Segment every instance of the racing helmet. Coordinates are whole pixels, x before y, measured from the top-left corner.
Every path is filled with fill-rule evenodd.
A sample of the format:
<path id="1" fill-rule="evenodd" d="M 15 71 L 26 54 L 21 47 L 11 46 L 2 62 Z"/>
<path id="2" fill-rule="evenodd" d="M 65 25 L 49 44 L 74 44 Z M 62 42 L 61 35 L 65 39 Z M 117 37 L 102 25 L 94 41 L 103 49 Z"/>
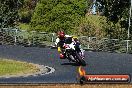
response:
<path id="1" fill-rule="evenodd" d="M 65 33 L 63 31 L 59 31 L 61 32 L 58 32 L 58 37 L 61 39 L 65 38 Z"/>
<path id="2" fill-rule="evenodd" d="M 74 41 L 78 41 L 79 40 L 77 36 L 73 36 Z"/>

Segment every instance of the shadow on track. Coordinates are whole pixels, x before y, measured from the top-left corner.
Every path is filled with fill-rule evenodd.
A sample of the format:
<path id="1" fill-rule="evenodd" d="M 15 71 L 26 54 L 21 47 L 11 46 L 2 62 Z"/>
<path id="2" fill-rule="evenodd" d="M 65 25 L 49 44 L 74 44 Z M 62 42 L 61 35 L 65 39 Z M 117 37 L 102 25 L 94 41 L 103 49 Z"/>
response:
<path id="1" fill-rule="evenodd" d="M 60 65 L 66 65 L 77 66 L 81 66 L 79 64 L 75 63 L 63 63 Z"/>

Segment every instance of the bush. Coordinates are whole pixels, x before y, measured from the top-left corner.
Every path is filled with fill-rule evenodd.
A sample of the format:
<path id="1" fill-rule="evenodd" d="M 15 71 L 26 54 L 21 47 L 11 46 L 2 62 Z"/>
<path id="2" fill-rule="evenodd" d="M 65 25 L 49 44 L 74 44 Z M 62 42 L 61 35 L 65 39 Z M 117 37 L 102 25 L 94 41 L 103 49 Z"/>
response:
<path id="1" fill-rule="evenodd" d="M 72 1 L 68 0 L 40 0 L 37 5 L 35 9 L 35 11 L 31 21 L 31 29 L 34 30 L 39 31 L 52 32 L 56 32 L 60 30 L 64 30 L 65 32 L 70 33 L 74 31 L 71 29 L 75 29 L 76 25 L 78 25 L 78 24 L 80 20 L 80 18 L 85 16 L 85 12 L 87 5 L 87 0 L 70 0 Z"/>

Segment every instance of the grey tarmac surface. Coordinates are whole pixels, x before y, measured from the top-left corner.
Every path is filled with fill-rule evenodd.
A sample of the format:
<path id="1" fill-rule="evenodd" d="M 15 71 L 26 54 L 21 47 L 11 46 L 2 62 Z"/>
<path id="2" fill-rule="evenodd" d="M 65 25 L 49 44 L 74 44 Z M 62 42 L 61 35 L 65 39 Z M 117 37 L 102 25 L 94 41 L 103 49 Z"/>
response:
<path id="1" fill-rule="evenodd" d="M 26 62 L 38 64 L 47 66 L 52 67 L 55 69 L 55 72 L 50 74 L 33 76 L 24 77 L 8 78 L 0 78 L 0 83 L 39 83 L 77 83 L 76 77 L 78 72 L 78 66 L 75 64 L 66 60 L 60 60 L 59 58 L 59 54 L 58 54 L 56 49 L 45 48 L 31 47 L 13 46 L 0 45 L 0 58 L 4 58 L 16 60 L 21 61 L 26 61 Z M 87 74 L 128 74 L 132 75 L 132 55 L 130 54 L 119 54 L 115 53 L 99 52 L 93 52 L 85 51 L 85 60 L 87 64 L 87 66 L 83 68 L 85 69 Z"/>

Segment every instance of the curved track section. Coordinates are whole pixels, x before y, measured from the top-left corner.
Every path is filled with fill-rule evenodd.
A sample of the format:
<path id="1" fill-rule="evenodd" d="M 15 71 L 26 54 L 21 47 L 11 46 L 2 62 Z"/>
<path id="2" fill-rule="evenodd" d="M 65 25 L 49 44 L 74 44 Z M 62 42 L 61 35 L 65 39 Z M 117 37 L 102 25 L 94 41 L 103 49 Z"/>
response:
<path id="1" fill-rule="evenodd" d="M 26 61 L 26 62 L 38 64 L 46 66 L 53 67 L 55 70 L 55 72 L 49 74 L 43 75 L 32 76 L 26 77 L 8 78 L 0 78 L 0 83 L 77 83 L 76 78 L 78 71 L 78 67 L 76 64 L 69 62 L 67 61 L 69 60 L 60 60 L 57 51 L 58 50 L 46 48 L 29 47 L 13 46 L 0 46 L 0 57 L 3 58 L 13 59 L 21 61 Z M 87 66 L 83 68 L 85 69 L 87 74 L 128 74 L 132 75 L 132 68 L 131 70 L 132 64 L 132 55 L 130 54 L 118 54 L 114 53 L 98 52 L 90 52 L 86 51 L 85 54 L 85 60 L 87 64 Z"/>

